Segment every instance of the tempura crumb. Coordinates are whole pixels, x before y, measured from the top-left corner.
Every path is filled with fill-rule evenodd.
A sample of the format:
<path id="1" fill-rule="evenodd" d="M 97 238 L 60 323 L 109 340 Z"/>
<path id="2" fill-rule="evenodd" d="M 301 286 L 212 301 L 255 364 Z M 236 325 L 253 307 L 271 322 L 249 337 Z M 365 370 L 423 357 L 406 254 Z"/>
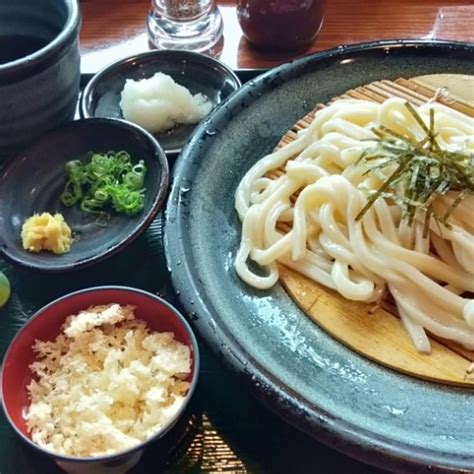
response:
<path id="1" fill-rule="evenodd" d="M 81 457 L 89 457 L 117 453 L 139 444 L 154 434 L 171 419 L 179 409 L 189 388 L 189 383 L 184 380 L 191 371 L 191 353 L 189 347 L 175 340 L 172 333 L 151 332 L 143 321 L 135 319 L 133 306 L 109 305 L 95 306 L 67 318 L 60 335 L 53 341 L 36 341 L 33 347 L 38 359 L 30 367 L 35 377 L 28 386 L 31 403 L 26 417 L 27 425 L 33 441 L 45 448 L 60 454 Z"/>

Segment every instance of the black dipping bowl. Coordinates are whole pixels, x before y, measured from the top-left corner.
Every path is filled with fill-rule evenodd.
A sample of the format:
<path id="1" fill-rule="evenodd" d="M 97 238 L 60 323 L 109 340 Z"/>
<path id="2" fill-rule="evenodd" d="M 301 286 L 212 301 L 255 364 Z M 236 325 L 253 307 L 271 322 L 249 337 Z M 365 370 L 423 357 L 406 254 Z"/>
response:
<path id="1" fill-rule="evenodd" d="M 117 253 L 137 238 L 149 225 L 164 203 L 169 180 L 169 171 L 165 154 L 155 139 L 141 128 L 125 121 L 114 119 L 88 119 L 71 122 L 42 136 L 8 162 L 0 172 L 0 253 L 11 262 L 33 269 L 49 272 L 66 272 L 92 265 Z M 82 212 L 77 205 L 68 208 L 61 203 L 60 196 L 68 179 L 63 165 L 68 161 L 74 159 L 86 160 L 89 152 L 102 152 L 126 150 L 130 155 L 133 163 L 144 160 L 147 170 L 145 178 L 145 206 L 141 212 L 133 216 L 128 216 L 111 212 L 111 217 L 106 227 L 96 225 L 96 215 Z M 59 256 L 49 252 L 32 253 L 23 249 L 21 239 L 21 230 L 24 220 L 37 212 L 62 213 L 74 233 L 74 241 L 69 252 Z"/>
<path id="2" fill-rule="evenodd" d="M 190 90 L 193 95 L 199 93 L 203 94 L 216 106 L 222 102 L 232 93 L 241 86 L 241 82 L 232 70 L 217 60 L 202 54 L 186 51 L 154 50 L 120 60 L 106 67 L 96 74 L 87 85 L 83 92 L 80 107 L 80 113 L 83 118 L 101 117 L 123 118 L 120 107 L 121 93 L 127 79 L 139 80 L 152 77 L 156 72 L 161 72 L 172 77 L 174 81 Z M 179 153 L 182 147 L 190 137 L 198 124 L 178 126 L 166 132 L 158 133 L 154 135 L 167 154 Z"/>

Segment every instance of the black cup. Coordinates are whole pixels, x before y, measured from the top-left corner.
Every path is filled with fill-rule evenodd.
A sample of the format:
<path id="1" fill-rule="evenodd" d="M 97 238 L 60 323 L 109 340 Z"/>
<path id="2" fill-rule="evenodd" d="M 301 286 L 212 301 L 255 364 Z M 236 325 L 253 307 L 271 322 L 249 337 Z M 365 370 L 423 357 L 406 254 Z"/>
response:
<path id="1" fill-rule="evenodd" d="M 80 25 L 80 14 L 77 0 L 24 0 L 18 1 L 0 0 L 0 157 L 10 154 L 27 144 L 38 135 L 73 118 L 79 92 L 80 74 L 80 58 L 78 37 Z"/>

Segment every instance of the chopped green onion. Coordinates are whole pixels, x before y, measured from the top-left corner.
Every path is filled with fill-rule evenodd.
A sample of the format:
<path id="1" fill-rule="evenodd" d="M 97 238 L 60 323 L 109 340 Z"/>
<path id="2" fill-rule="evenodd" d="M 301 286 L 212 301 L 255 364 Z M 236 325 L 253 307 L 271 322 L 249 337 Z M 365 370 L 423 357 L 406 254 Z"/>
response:
<path id="1" fill-rule="evenodd" d="M 68 176 L 68 180 L 60 198 L 62 203 L 67 206 L 72 206 L 79 202 L 81 211 L 97 214 L 97 225 L 105 225 L 111 215 L 104 209 L 110 208 L 117 212 L 132 215 L 136 214 L 143 209 L 145 200 L 145 192 L 144 183 L 146 171 L 146 167 L 142 159 L 135 166 L 131 162 L 130 155 L 125 151 L 114 152 L 110 151 L 104 154 L 92 153 L 89 163 L 84 163 L 78 160 L 72 160 L 66 163 L 65 170 Z"/>

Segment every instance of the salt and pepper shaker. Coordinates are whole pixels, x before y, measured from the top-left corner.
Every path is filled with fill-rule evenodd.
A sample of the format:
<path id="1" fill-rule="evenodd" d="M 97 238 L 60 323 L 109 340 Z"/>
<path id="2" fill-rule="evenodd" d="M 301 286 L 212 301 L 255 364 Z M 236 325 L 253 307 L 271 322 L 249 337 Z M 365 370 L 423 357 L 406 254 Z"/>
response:
<path id="1" fill-rule="evenodd" d="M 209 50 L 218 43 L 222 36 L 223 28 L 222 18 L 214 0 L 152 0 L 147 21 L 147 25 L 149 40 L 159 49 L 177 49 L 200 52 Z"/>

